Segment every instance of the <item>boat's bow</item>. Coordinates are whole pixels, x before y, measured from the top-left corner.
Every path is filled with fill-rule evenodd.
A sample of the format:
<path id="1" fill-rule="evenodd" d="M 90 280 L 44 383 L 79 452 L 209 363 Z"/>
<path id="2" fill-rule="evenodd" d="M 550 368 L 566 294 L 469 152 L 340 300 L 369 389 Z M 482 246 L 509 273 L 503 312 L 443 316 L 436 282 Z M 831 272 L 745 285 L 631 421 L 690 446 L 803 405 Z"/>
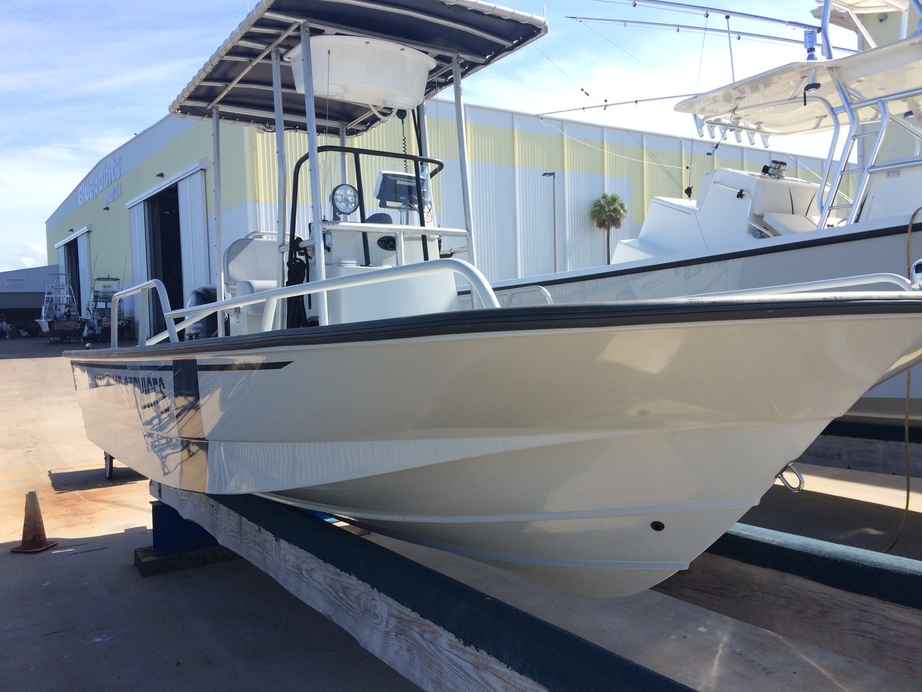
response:
<path id="1" fill-rule="evenodd" d="M 645 588 L 686 565 L 760 499 L 778 472 L 884 374 L 922 359 L 922 299 L 916 291 L 886 293 L 758 295 L 635 303 L 465 311 L 112 351 L 70 352 L 78 394 L 91 440 L 141 472 L 166 484 L 214 493 L 270 493 L 274 498 L 335 514 L 386 533 L 471 555 L 571 589 L 613 596 Z"/>

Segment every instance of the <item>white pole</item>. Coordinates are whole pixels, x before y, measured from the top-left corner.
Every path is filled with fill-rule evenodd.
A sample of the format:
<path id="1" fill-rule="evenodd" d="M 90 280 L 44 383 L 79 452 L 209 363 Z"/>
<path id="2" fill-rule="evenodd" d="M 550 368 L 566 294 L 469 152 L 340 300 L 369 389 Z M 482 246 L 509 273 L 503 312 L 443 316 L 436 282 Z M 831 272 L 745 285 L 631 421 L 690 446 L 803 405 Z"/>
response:
<path id="1" fill-rule="evenodd" d="M 287 218 L 286 212 L 287 176 L 287 164 L 284 134 L 284 114 L 281 89 L 280 58 L 280 49 L 274 49 L 271 54 L 272 62 L 272 71 L 275 127 L 276 133 L 277 173 L 278 184 L 277 195 L 277 215 L 276 224 L 277 242 L 280 246 L 286 242 Z M 277 287 L 285 286 L 285 264 L 283 255 L 279 253 L 277 269 Z M 279 327 L 284 324 L 283 315 L 277 314 Z M 284 302 L 279 303 L 280 311 L 284 311 Z"/>
<path id="2" fill-rule="evenodd" d="M 468 233 L 468 254 L 471 264 L 477 266 L 473 233 L 472 206 L 470 191 L 465 122 L 462 98 L 460 65 L 457 54 L 452 62 L 453 75 L 454 97 L 459 153 L 462 193 L 465 222 L 465 228 Z"/>
<path id="3" fill-rule="evenodd" d="M 346 152 L 341 152 L 340 156 L 341 176 L 341 183 L 348 183 L 348 158 Z M 347 133 L 345 124 L 341 124 L 339 132 L 339 143 L 341 147 L 346 147 L 347 143 Z"/>
<path id="4" fill-rule="evenodd" d="M 213 146 L 213 191 L 215 222 L 215 241 L 217 253 L 217 300 L 222 301 L 226 299 L 223 254 L 223 227 L 222 218 L 220 140 L 220 116 L 218 107 L 213 107 L 212 112 Z M 219 335 L 224 336 L 223 321 L 219 316 L 218 323 Z"/>
<path id="5" fill-rule="evenodd" d="M 732 41 L 732 37 L 730 29 L 730 16 L 728 13 L 725 17 L 727 28 L 727 33 L 729 53 L 731 72 L 731 81 L 734 82 L 736 81 L 735 76 L 735 68 L 733 58 Z"/>
<path id="6" fill-rule="evenodd" d="M 424 101 L 417 106 L 417 115 L 420 133 L 420 155 L 425 158 L 429 158 L 428 134 L 428 130 L 426 110 L 426 102 Z"/>
<path id="7" fill-rule="evenodd" d="M 305 95 L 305 103 L 309 158 L 308 165 L 310 182 L 312 227 L 311 238 L 314 242 L 314 259 L 316 270 L 316 280 L 326 279 L 322 223 L 322 214 L 319 179 L 318 142 L 316 115 L 314 107 L 314 88 L 312 74 L 312 62 L 309 26 L 305 23 L 300 26 L 301 44 L 301 65 Z M 326 294 L 322 292 L 316 295 L 316 304 L 320 326 L 329 323 Z"/>
<path id="8" fill-rule="evenodd" d="M 822 14 L 820 32 L 822 36 L 822 49 L 824 58 L 828 60 L 832 58 L 832 50 L 829 32 L 829 22 L 831 11 L 831 0 L 824 0 Z"/>
<path id="9" fill-rule="evenodd" d="M 558 273 L 558 232 L 557 209 L 557 182 L 556 171 L 549 171 L 542 173 L 542 177 L 550 177 L 552 180 L 552 203 L 553 225 L 553 265 L 554 273 Z"/>

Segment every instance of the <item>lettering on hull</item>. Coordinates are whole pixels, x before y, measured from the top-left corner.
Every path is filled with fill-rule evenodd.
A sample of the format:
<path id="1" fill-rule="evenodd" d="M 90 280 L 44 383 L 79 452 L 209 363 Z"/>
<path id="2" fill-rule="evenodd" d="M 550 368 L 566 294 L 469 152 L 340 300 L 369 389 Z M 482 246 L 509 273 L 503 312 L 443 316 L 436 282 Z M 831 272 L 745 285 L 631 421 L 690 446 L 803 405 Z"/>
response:
<path id="1" fill-rule="evenodd" d="M 80 371 L 85 374 L 87 388 L 93 391 L 93 399 L 136 412 L 147 450 L 159 460 L 161 473 L 164 479 L 184 470 L 190 462 L 203 473 L 207 462 L 208 443 L 205 439 L 199 391 L 197 362 L 193 360 L 175 360 L 170 364 L 159 365 L 131 364 L 74 364 L 75 372 Z M 189 487 L 185 482 L 181 487 Z"/>
<path id="2" fill-rule="evenodd" d="M 72 362 L 76 388 L 88 394 L 92 405 L 109 406 L 108 415 L 126 425 L 139 428 L 148 454 L 158 459 L 161 479 L 177 487 L 204 492 L 206 486 L 209 445 L 205 431 L 200 390 L 199 373 L 233 372 L 248 371 L 256 373 L 280 370 L 290 365 L 292 361 L 209 363 L 200 363 L 195 359 L 178 359 L 158 363 Z M 138 457 L 135 461 L 140 465 L 145 461 Z"/>

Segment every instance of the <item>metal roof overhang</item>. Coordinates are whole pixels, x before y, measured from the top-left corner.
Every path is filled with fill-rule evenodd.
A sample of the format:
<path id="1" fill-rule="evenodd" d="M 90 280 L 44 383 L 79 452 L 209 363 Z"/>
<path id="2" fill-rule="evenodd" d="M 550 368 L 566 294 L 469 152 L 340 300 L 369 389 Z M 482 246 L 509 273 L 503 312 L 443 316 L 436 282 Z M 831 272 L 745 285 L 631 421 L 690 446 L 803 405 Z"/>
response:
<path id="1" fill-rule="evenodd" d="M 211 58 L 169 108 L 172 113 L 188 117 L 211 118 L 216 107 L 222 120 L 275 128 L 271 52 L 278 47 L 283 56 L 300 42 L 300 25 L 307 23 L 312 35 L 334 34 L 384 39 L 422 50 L 437 61 L 426 83 L 426 99 L 453 83 L 452 63 L 457 55 L 462 77 L 471 74 L 547 33 L 546 19 L 478 0 L 262 0 Z M 342 125 L 350 136 L 366 131 L 391 114 L 391 109 L 371 109 L 366 105 L 316 98 L 315 109 L 319 132 L 338 134 Z M 306 123 L 305 98 L 295 90 L 291 66 L 283 60 L 280 73 L 282 104 L 285 128 L 304 129 Z"/>

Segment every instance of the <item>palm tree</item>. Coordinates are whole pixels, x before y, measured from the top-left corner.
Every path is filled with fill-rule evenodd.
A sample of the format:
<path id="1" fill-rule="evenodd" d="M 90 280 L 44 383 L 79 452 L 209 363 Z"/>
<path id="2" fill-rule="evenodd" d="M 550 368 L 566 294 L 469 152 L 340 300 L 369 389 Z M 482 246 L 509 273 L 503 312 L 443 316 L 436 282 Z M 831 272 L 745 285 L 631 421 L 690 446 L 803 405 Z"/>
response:
<path id="1" fill-rule="evenodd" d="M 606 264 L 610 263 L 611 254 L 610 243 L 610 232 L 612 228 L 620 230 L 627 212 L 626 204 L 619 195 L 612 193 L 604 193 L 593 202 L 590 213 L 591 218 L 596 224 L 599 229 L 606 230 Z"/>

